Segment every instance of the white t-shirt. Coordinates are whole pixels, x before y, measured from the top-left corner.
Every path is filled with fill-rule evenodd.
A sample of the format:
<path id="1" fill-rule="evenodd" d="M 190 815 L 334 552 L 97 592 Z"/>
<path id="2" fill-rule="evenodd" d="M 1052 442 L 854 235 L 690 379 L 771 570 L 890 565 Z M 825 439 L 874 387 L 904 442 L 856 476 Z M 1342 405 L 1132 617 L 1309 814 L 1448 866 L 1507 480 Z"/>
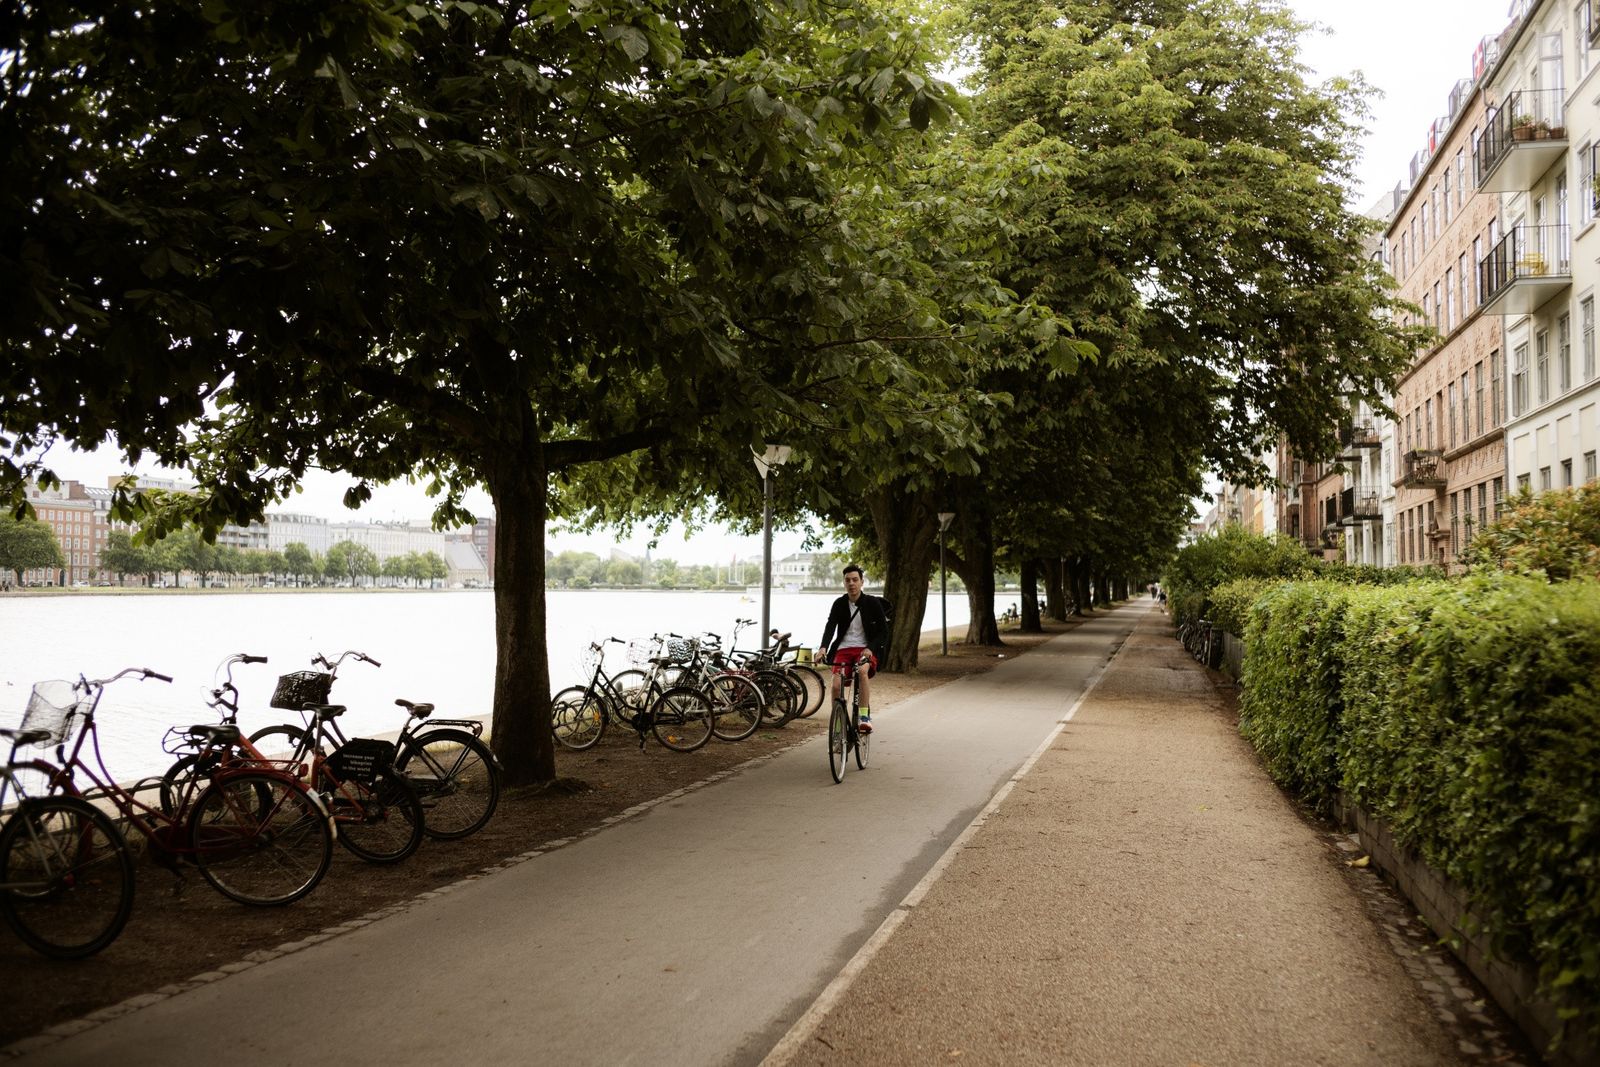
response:
<path id="1" fill-rule="evenodd" d="M 861 604 L 859 600 L 854 604 L 850 606 L 850 621 L 840 642 L 839 647 L 843 648 L 860 647 L 867 647 L 868 643 L 861 611 Z"/>

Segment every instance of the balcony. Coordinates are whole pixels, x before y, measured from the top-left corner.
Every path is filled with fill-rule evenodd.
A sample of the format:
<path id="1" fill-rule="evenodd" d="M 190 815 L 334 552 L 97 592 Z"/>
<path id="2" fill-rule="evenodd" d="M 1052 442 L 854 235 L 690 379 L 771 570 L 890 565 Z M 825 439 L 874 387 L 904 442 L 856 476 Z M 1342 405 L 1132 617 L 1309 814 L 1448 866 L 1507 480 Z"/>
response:
<path id="1" fill-rule="evenodd" d="M 1510 231 L 1478 264 L 1479 299 L 1484 314 L 1505 316 L 1530 314 L 1551 299 L 1570 289 L 1572 284 L 1570 227 L 1559 225 L 1519 226 Z"/>
<path id="2" fill-rule="evenodd" d="M 1336 458 L 1342 461 L 1348 460 L 1354 461 L 1361 459 L 1361 451 L 1381 447 L 1381 443 L 1377 430 L 1369 423 L 1351 423 L 1342 425 L 1338 430 L 1339 452 Z"/>
<path id="3" fill-rule="evenodd" d="M 1569 146 L 1562 94 L 1559 90 L 1528 90 L 1513 93 L 1497 108 L 1490 112 L 1485 130 L 1479 139 L 1475 176 L 1479 192 L 1515 193 L 1528 191 L 1565 154 Z"/>
<path id="4" fill-rule="evenodd" d="M 1396 486 L 1402 488 L 1443 488 L 1446 484 L 1442 470 L 1442 449 L 1414 449 L 1404 454 L 1403 459 L 1404 467 L 1402 475 Z"/>
<path id="5" fill-rule="evenodd" d="M 1451 531 L 1443 527 L 1436 520 L 1428 523 L 1426 530 L 1426 537 L 1431 541 L 1436 543 L 1441 541 L 1448 540 L 1451 536 Z"/>
<path id="6" fill-rule="evenodd" d="M 1382 510 L 1379 495 L 1375 493 L 1358 494 L 1354 497 L 1352 515 L 1356 521 L 1382 521 Z"/>

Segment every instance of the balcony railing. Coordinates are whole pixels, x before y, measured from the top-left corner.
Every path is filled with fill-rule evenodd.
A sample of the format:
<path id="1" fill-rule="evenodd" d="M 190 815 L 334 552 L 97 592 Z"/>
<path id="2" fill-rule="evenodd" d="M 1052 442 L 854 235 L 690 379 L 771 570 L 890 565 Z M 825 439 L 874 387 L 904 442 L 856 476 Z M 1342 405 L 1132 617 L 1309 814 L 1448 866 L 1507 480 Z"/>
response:
<path id="1" fill-rule="evenodd" d="M 1356 494 L 1354 500 L 1352 514 L 1357 521 L 1368 521 L 1381 520 L 1382 516 L 1381 502 L 1378 493 Z"/>
<path id="2" fill-rule="evenodd" d="M 1478 142 L 1475 179 L 1480 192 L 1520 192 L 1529 190 L 1565 153 L 1568 145 L 1563 95 L 1559 89 L 1514 91 L 1488 115 L 1485 129 Z"/>
<path id="3" fill-rule="evenodd" d="M 1341 460 L 1356 460 L 1360 458 L 1361 450 L 1378 448 L 1382 445 L 1377 430 L 1369 423 L 1352 423 L 1341 425 L 1338 432 L 1339 450 L 1337 458 Z"/>
<path id="4" fill-rule="evenodd" d="M 1446 485 L 1442 472 L 1442 450 L 1434 449 L 1414 449 L 1404 454 L 1403 459 L 1404 466 L 1401 478 L 1396 484 L 1400 487 L 1411 488 L 1438 488 Z"/>
<path id="5" fill-rule="evenodd" d="M 1571 287 L 1572 281 L 1570 226 L 1561 225 L 1524 226 L 1513 227 L 1478 263 L 1479 300 L 1486 315 L 1518 315 L 1531 313 L 1548 301 Z"/>
<path id="6" fill-rule="evenodd" d="M 1600 47 L 1600 0 L 1584 0 L 1583 7 L 1583 16 L 1586 27 L 1588 40 L 1590 47 Z"/>

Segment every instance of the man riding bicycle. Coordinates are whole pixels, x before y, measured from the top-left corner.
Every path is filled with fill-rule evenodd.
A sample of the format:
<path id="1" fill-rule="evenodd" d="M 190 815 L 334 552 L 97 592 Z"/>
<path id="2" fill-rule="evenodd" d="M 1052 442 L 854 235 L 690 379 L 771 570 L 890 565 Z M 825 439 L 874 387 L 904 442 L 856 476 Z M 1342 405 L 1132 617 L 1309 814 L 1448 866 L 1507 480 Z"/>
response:
<path id="1" fill-rule="evenodd" d="M 833 603 L 819 647 L 823 649 L 822 662 L 834 665 L 830 686 L 830 701 L 839 698 L 841 669 L 855 665 L 859 700 L 860 719 L 859 728 L 864 733 L 871 733 L 869 680 L 886 653 L 890 637 L 890 627 L 883 603 L 879 598 L 863 594 L 863 571 L 858 565 L 850 563 L 843 570 L 846 593 Z M 865 660 L 865 670 L 860 669 Z"/>

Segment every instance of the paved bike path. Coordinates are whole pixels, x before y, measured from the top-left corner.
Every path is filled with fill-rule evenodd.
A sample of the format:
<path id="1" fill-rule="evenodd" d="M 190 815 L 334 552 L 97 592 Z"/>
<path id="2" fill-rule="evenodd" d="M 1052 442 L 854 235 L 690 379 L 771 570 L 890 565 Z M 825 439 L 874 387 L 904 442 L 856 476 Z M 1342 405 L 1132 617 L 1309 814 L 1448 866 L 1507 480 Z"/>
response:
<path id="1" fill-rule="evenodd" d="M 156 1064 L 208 1062 L 216 1057 L 220 1031 L 232 1066 L 292 1062 L 417 1063 L 472 1059 L 605 1065 L 753 1063 L 761 1060 L 1066 713 L 1144 613 L 1128 607 L 1108 612 L 1018 658 L 876 712 L 872 767 L 832 786 L 820 737 L 746 772 L 659 804 L 642 815 L 338 937 L 143 1008 L 52 1045 L 22 1062 Z"/>

